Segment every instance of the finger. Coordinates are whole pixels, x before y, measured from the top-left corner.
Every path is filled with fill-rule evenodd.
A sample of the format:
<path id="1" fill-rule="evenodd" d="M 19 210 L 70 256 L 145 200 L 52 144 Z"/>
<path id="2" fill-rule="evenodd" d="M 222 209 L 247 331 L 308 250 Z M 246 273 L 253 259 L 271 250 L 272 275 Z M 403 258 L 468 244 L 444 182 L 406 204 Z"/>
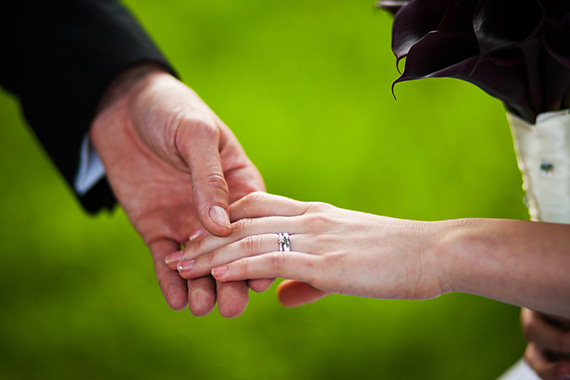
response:
<path id="1" fill-rule="evenodd" d="M 230 282 L 224 283 L 220 282 L 216 282 L 218 301 L 218 309 L 221 316 L 228 318 L 233 318 L 242 314 L 248 304 L 249 298 L 248 291 L 249 293 L 249 287 L 245 281 L 240 281 L 238 282 Z"/>
<path id="2" fill-rule="evenodd" d="M 281 304 L 286 307 L 295 307 L 314 302 L 330 294 L 329 293 L 316 288 L 307 283 L 293 280 L 285 280 L 278 285 L 277 292 L 277 296 Z"/>
<path id="3" fill-rule="evenodd" d="M 220 130 L 213 121 L 208 120 L 200 121 L 192 120 L 190 121 L 182 121 L 176 141 L 179 152 L 191 170 L 192 187 L 194 203 L 198 212 L 198 217 L 203 226 L 211 233 L 217 236 L 227 236 L 231 231 L 228 210 L 228 187 L 225 179 L 219 154 L 220 144 Z"/>
<path id="4" fill-rule="evenodd" d="M 551 362 L 547 360 L 542 354 L 541 350 L 532 342 L 527 345 L 524 357 L 529 365 L 538 375 L 538 376 L 544 380 L 568 380 L 570 377 L 570 363 L 565 361 Z"/>
<path id="5" fill-rule="evenodd" d="M 555 316 L 555 315 L 540 313 L 541 317 L 547 322 L 557 328 L 561 330 L 568 331 L 570 331 L 570 318 Z"/>
<path id="6" fill-rule="evenodd" d="M 297 252 L 274 252 L 261 255 L 244 258 L 222 266 L 216 267 L 212 269 L 212 274 L 217 280 L 222 282 L 279 277 L 289 279 L 293 279 L 306 282 L 310 282 L 316 271 L 319 266 L 321 256 L 310 255 Z"/>
<path id="7" fill-rule="evenodd" d="M 175 310 L 181 310 L 185 308 L 188 303 L 187 290 L 187 285 L 186 280 L 182 279 L 176 271 L 173 271 L 165 264 L 164 259 L 168 254 L 179 250 L 179 243 L 168 239 L 161 239 L 150 243 L 149 246 L 153 260 L 157 279 L 162 292 L 169 306 Z"/>
<path id="8" fill-rule="evenodd" d="M 207 276 L 192 280 L 188 280 L 188 303 L 190 311 L 194 316 L 203 316 L 209 314 L 214 308 L 216 301 L 216 288 L 214 279 L 210 276 Z"/>
<path id="9" fill-rule="evenodd" d="M 171 270 L 178 271 L 178 263 L 181 259 L 184 250 L 179 250 L 170 254 L 166 255 L 164 262 L 168 265 Z M 205 230 L 201 225 L 182 245 L 187 246 L 190 244 L 195 243 L 201 240 L 209 234 Z"/>
<path id="10" fill-rule="evenodd" d="M 549 350 L 566 354 L 570 353 L 570 332 L 561 330 L 542 318 L 540 314 L 528 309 L 523 309 L 521 318 L 522 322 L 523 332 L 527 341 L 535 343 L 541 350 Z"/>
<path id="11" fill-rule="evenodd" d="M 177 265 L 181 257 L 183 252 L 181 249 L 177 251 L 169 254 L 165 256 L 164 263 L 172 270 L 177 271 Z"/>
<path id="12" fill-rule="evenodd" d="M 253 235 L 247 236 L 242 239 L 189 260 L 183 259 L 179 262 L 178 269 L 180 276 L 187 279 L 201 277 L 210 274 L 212 268 L 218 266 L 232 262 L 242 258 L 276 251 L 279 247 L 278 234 L 264 234 L 262 235 Z M 295 247 L 299 247 L 298 250 L 307 245 L 302 243 L 305 239 L 305 235 L 290 235 L 290 241 L 295 240 Z"/>
<path id="13" fill-rule="evenodd" d="M 265 186 L 261 175 L 252 163 L 248 160 L 247 164 L 240 168 L 227 170 L 224 171 L 226 182 L 230 191 L 229 194 L 229 200 L 230 204 L 240 199 L 249 194 L 257 191 L 264 192 L 265 190 Z M 246 155 L 243 151 L 242 155 Z M 231 218 L 231 211 L 230 212 L 230 220 Z M 231 204 L 229 209 L 231 210 Z"/>
<path id="14" fill-rule="evenodd" d="M 275 279 L 273 278 L 271 279 L 260 279 L 248 280 L 248 284 L 249 288 L 255 292 L 260 293 L 264 292 L 270 288 L 273 283 Z"/>
<path id="15" fill-rule="evenodd" d="M 292 237 L 298 235 L 305 229 L 299 217 L 268 217 L 256 219 L 242 219 L 232 224 L 232 234 L 223 238 L 209 236 L 196 243 L 189 244 L 185 247 L 180 261 L 193 260 L 200 256 L 250 236 L 257 235 L 272 235 L 274 240 L 272 241 L 273 247 L 271 250 L 278 248 L 277 241 L 277 234 L 280 232 L 287 232 L 290 234 L 291 244 L 296 244 L 297 237 Z"/>
<path id="16" fill-rule="evenodd" d="M 255 218 L 273 216 L 296 216 L 301 215 L 307 211 L 309 204 L 281 196 L 260 192 L 254 192 L 249 194 L 235 202 L 230 207 L 230 216 L 232 221 L 235 221 L 246 218 Z"/>

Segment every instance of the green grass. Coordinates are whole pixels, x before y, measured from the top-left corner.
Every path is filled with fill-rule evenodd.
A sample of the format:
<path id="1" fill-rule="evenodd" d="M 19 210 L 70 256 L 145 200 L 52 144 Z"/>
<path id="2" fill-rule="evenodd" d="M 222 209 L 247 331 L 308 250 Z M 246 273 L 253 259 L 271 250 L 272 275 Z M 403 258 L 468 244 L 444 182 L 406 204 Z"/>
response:
<path id="1" fill-rule="evenodd" d="M 21 119 L 16 102 L 4 92 L 0 96 L 0 209 L 2 217 L 0 232 L 0 378 L 5 379 L 321 379 L 489 379 L 498 375 L 521 355 L 525 344 L 519 332 L 517 308 L 469 295 L 454 294 L 423 302 L 375 300 L 334 296 L 296 310 L 279 307 L 273 289 L 263 294 L 252 294 L 246 314 L 228 321 L 216 313 L 197 319 L 187 311 L 175 312 L 167 308 L 156 283 L 149 254 L 121 211 L 92 218 L 85 215 Z M 326 201 L 342 207 L 397 217 L 430 220 L 465 217 L 526 218 L 521 182 L 502 105 L 468 83 L 443 79 L 401 84 L 396 87 L 397 102 L 391 95 L 391 82 L 398 76 L 390 46 L 391 17 L 374 9 L 373 1 L 262 2 L 257 0 L 216 2 L 131 0 L 127 2 L 189 85 L 195 89 L 232 129 L 263 174 L 269 191 L 299 199 Z"/>

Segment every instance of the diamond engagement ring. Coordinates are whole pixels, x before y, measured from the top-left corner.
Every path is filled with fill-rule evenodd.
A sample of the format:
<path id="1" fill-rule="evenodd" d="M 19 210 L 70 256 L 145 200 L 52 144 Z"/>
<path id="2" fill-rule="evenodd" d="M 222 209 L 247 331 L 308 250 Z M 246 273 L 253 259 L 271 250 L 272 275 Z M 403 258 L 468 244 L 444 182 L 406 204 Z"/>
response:
<path id="1" fill-rule="evenodd" d="M 279 251 L 282 252 L 290 252 L 290 241 L 289 234 L 285 232 L 286 233 L 279 233 L 278 236 Z"/>

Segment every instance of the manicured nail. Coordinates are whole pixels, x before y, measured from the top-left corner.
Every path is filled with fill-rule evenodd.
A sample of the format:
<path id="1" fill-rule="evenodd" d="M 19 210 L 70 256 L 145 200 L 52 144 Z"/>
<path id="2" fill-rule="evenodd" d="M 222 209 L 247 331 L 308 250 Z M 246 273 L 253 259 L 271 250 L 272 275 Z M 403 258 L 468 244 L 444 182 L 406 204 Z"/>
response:
<path id="1" fill-rule="evenodd" d="M 182 272 L 190 270 L 194 265 L 195 261 L 196 260 L 190 260 L 186 261 L 183 261 L 178 264 L 177 268 L 179 272 Z"/>
<path id="2" fill-rule="evenodd" d="M 170 254 L 165 257 L 165 263 L 170 266 L 170 264 L 175 263 L 177 263 L 182 255 L 183 251 L 181 250 L 180 250 Z"/>
<path id="3" fill-rule="evenodd" d="M 229 216 L 225 209 L 219 206 L 212 206 L 209 211 L 209 215 L 212 221 L 213 221 L 217 224 L 224 226 L 230 226 L 230 223 Z"/>
<path id="4" fill-rule="evenodd" d="M 211 272 L 212 276 L 216 278 L 216 279 L 219 278 L 223 277 L 223 276 L 227 271 L 228 267 L 226 266 L 222 266 L 214 268 L 213 268 Z"/>
<path id="5" fill-rule="evenodd" d="M 207 235 L 207 233 L 205 229 L 201 227 L 200 228 L 190 235 L 189 240 L 191 242 L 199 240 Z"/>

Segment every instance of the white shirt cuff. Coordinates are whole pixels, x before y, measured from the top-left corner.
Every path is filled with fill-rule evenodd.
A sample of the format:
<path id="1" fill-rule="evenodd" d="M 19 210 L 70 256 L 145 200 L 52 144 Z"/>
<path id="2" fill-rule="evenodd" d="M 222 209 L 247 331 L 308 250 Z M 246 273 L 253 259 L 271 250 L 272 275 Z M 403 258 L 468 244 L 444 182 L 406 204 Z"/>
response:
<path id="1" fill-rule="evenodd" d="M 78 195 L 83 195 L 86 193 L 105 176 L 105 170 L 95 148 L 90 141 L 88 134 L 86 134 L 81 145 L 79 167 L 74 184 L 74 188 Z"/>

